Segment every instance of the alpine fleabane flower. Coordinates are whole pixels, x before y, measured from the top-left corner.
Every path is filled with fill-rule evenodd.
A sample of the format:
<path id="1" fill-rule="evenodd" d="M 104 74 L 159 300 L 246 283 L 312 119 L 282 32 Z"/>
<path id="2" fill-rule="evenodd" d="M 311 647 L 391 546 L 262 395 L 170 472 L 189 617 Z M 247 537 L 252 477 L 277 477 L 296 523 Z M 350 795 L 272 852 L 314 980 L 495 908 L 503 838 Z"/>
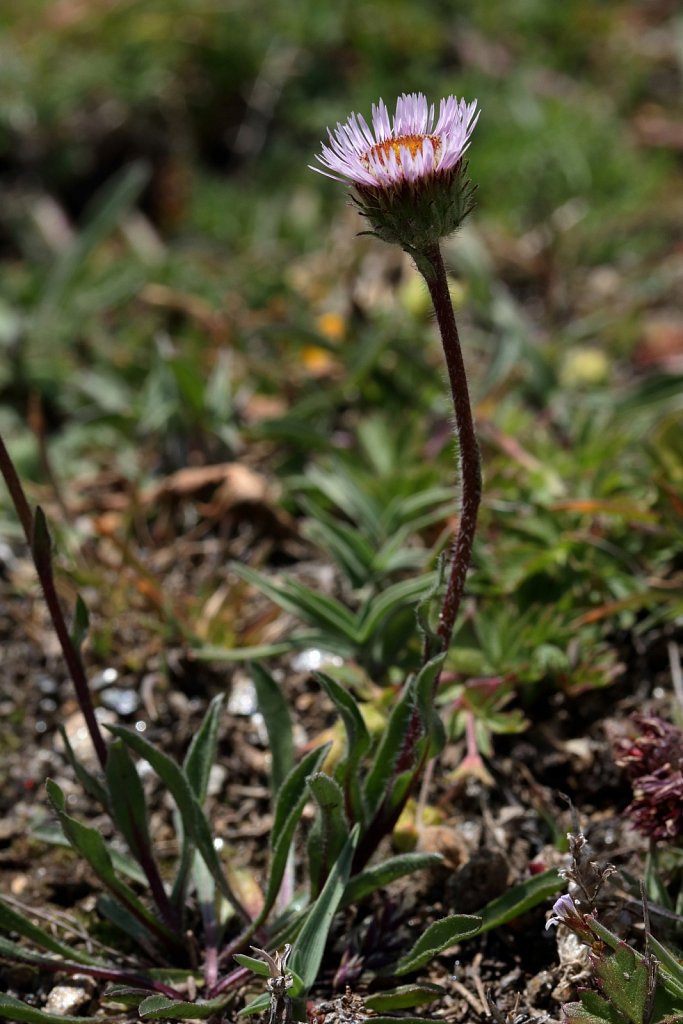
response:
<path id="1" fill-rule="evenodd" d="M 437 120 L 434 108 L 421 93 L 400 95 L 392 121 L 383 99 L 372 108 L 372 130 L 362 115 L 353 113 L 344 124 L 338 123 L 334 132 L 329 131 L 329 145 L 323 144 L 317 159 L 322 167 L 311 167 L 323 175 L 352 184 L 360 211 L 370 221 L 372 232 L 384 240 L 399 244 L 414 256 L 420 254 L 458 227 L 471 208 L 473 189 L 465 175 L 466 165 L 463 158 L 479 116 L 476 101 L 469 104 L 452 96 L 441 100 Z"/>

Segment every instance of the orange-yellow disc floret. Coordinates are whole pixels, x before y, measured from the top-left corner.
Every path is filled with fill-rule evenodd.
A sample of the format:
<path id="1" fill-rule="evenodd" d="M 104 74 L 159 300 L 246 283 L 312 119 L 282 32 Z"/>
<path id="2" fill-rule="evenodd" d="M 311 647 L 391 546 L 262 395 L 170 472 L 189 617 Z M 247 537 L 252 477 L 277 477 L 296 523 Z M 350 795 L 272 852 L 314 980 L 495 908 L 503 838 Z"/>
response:
<path id="1" fill-rule="evenodd" d="M 441 143 L 438 135 L 405 135 L 392 139 L 388 139 L 373 146 L 361 160 L 368 167 L 373 157 L 377 158 L 383 165 L 389 162 L 391 151 L 395 154 L 398 165 L 401 166 L 401 150 L 405 147 L 413 157 L 420 151 L 426 139 L 431 141 L 434 151 L 438 155 Z"/>

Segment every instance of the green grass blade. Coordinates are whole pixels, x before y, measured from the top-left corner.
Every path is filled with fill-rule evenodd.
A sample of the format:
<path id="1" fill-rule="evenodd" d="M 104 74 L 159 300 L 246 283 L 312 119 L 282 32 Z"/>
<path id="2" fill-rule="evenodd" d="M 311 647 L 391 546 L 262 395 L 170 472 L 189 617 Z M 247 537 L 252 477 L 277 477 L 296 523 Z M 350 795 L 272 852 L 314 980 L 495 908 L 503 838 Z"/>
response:
<path id="1" fill-rule="evenodd" d="M 333 918 L 339 906 L 350 875 L 354 853 L 361 827 L 356 825 L 349 836 L 339 856 L 332 869 L 320 895 L 311 909 L 302 928 L 293 945 L 290 960 L 292 968 L 303 979 L 304 991 L 308 991 L 316 980 Z"/>
<path id="2" fill-rule="evenodd" d="M 291 717 L 288 704 L 280 687 L 267 671 L 255 663 L 251 668 L 252 677 L 256 691 L 258 706 L 264 720 L 268 735 L 271 754 L 271 787 L 274 803 L 278 792 L 294 765 L 294 746 Z"/>

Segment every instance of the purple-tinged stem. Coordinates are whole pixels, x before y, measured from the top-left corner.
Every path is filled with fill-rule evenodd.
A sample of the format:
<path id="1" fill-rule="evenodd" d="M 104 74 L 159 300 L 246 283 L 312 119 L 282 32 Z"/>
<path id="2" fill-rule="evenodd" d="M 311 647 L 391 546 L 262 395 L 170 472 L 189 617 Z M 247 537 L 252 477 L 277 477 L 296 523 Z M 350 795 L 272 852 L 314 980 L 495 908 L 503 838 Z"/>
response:
<path id="1" fill-rule="evenodd" d="M 107 748 L 97 720 L 87 679 L 79 653 L 70 635 L 55 587 L 50 558 L 36 557 L 35 542 L 35 520 L 27 501 L 26 496 L 11 458 L 2 438 L 0 436 L 0 468 L 24 531 L 34 562 L 51 619 L 60 644 L 67 667 L 75 688 L 77 699 L 101 767 L 105 770 L 107 758 Z"/>
<path id="2" fill-rule="evenodd" d="M 474 425 L 464 362 L 443 259 L 438 242 L 424 254 L 426 259 L 420 261 L 419 268 L 425 278 L 435 310 L 438 325 L 440 330 L 454 408 L 459 451 L 461 502 L 460 520 L 454 544 L 449 579 L 439 618 L 437 633 L 443 651 L 448 649 L 464 590 L 467 573 L 470 565 L 481 494 L 481 471 L 479 450 Z M 425 642 L 424 661 L 428 661 L 433 654 L 428 638 Z M 438 676 L 435 681 L 435 690 L 439 681 Z"/>
<path id="3" fill-rule="evenodd" d="M 112 967 L 78 963 L 44 956 L 32 955 L 27 951 L 25 956 L 21 956 L 23 951 L 19 950 L 10 957 L 18 962 L 34 964 L 43 969 L 57 973 L 62 973 L 74 975 L 84 975 L 102 980 L 114 982 L 132 987 L 147 989 L 165 995 L 169 998 L 181 1000 L 185 998 L 185 994 L 178 990 L 146 975 Z"/>

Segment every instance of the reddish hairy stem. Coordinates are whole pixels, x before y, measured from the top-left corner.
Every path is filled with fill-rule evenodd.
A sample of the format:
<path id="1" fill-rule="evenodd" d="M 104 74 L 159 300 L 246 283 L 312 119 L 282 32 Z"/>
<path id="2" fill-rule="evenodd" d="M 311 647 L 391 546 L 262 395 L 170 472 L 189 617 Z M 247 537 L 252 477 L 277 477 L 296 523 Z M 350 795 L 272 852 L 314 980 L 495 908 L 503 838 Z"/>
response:
<path id="1" fill-rule="evenodd" d="M 88 683 L 80 656 L 69 633 L 57 593 L 52 572 L 51 559 L 36 558 L 34 548 L 34 530 L 35 522 L 16 470 L 2 438 L 0 436 L 0 468 L 24 531 L 33 559 L 53 625 L 59 641 L 68 670 L 74 684 L 76 695 L 101 767 L 105 769 L 107 758 L 107 748 L 96 717 Z"/>
<path id="2" fill-rule="evenodd" d="M 453 548 L 449 580 L 439 617 L 437 633 L 444 650 L 448 648 L 459 609 L 471 560 L 481 494 L 481 472 L 479 451 L 472 414 L 465 367 L 442 255 L 439 247 L 437 243 L 425 254 L 426 262 L 420 261 L 419 268 L 425 278 L 434 307 L 441 336 L 454 408 L 459 451 L 461 498 L 460 520 Z M 425 642 L 424 662 L 433 655 L 428 638 Z M 437 676 L 435 689 L 439 680 Z"/>

